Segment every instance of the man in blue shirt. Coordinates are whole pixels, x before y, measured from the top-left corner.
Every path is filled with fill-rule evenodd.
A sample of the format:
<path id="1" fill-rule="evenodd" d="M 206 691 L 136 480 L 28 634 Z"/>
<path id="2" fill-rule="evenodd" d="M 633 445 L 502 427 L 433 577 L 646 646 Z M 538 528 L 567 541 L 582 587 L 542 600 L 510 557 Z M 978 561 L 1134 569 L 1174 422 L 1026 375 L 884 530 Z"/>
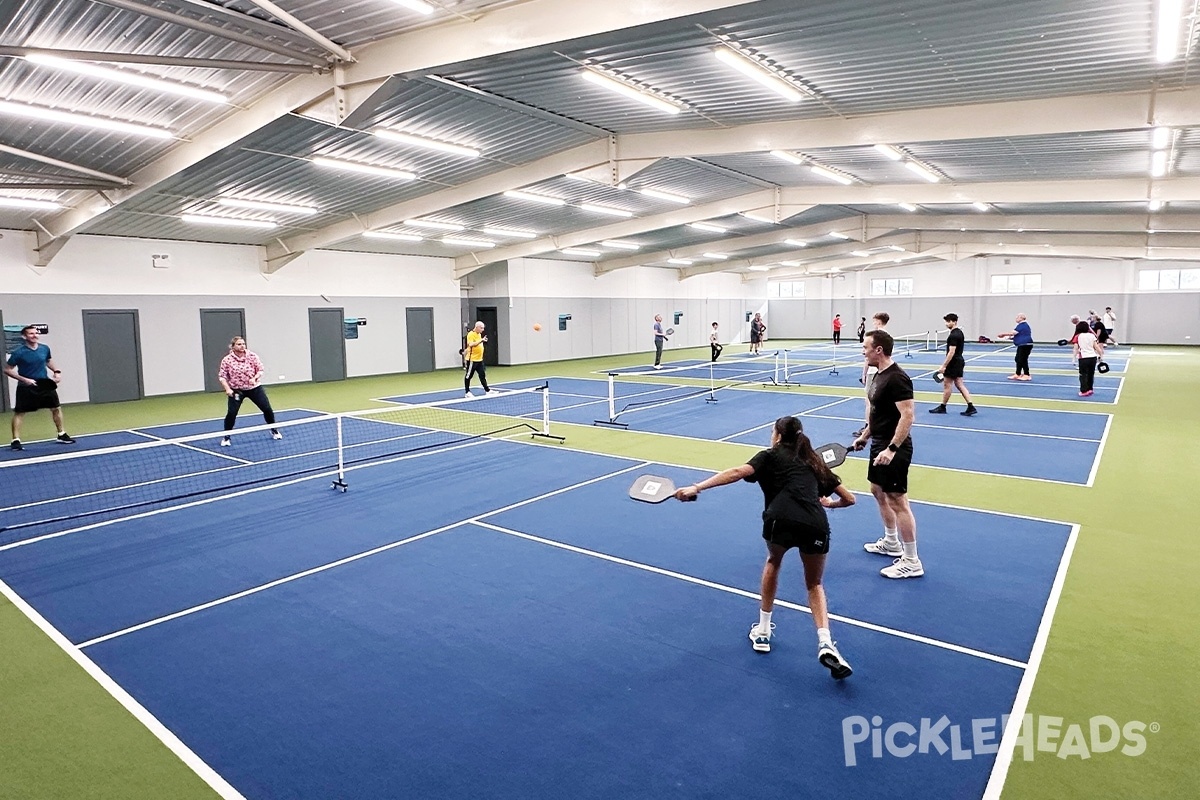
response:
<path id="1" fill-rule="evenodd" d="M 24 344 L 18 346 L 10 355 L 3 369 L 4 373 L 17 382 L 14 410 L 11 424 L 12 436 L 10 448 L 17 451 L 24 449 L 20 437 L 20 427 L 26 412 L 49 408 L 58 433 L 57 442 L 70 445 L 76 441 L 65 432 L 57 389 L 61 373 L 54 363 L 49 347 L 39 343 L 39 333 L 35 325 L 23 328 L 21 332 Z"/>
<path id="2" fill-rule="evenodd" d="M 1016 316 L 1016 323 L 1013 330 L 998 334 L 998 338 L 1011 338 L 1012 342 L 1016 347 L 1015 362 L 1016 366 L 1014 374 L 1008 376 L 1010 380 L 1030 381 L 1029 358 L 1033 348 L 1033 337 L 1025 314 L 1019 312 Z"/>
<path id="3" fill-rule="evenodd" d="M 654 369 L 661 369 L 661 362 L 663 347 L 668 338 L 663 329 L 661 315 L 655 315 L 653 328 L 655 348 L 656 350 L 655 356 Z"/>

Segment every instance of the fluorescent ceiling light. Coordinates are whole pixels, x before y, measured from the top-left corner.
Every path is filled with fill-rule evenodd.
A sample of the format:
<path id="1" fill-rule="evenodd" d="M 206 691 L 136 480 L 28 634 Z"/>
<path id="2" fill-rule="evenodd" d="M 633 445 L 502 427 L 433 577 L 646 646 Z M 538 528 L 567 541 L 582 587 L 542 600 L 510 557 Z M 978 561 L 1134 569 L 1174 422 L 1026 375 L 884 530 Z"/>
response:
<path id="1" fill-rule="evenodd" d="M 750 271 L 759 272 L 767 272 L 772 268 L 769 266 L 750 266 L 746 268 Z"/>
<path id="2" fill-rule="evenodd" d="M 581 173 L 566 173 L 564 177 L 577 181 L 596 184 L 601 182 Z"/>
<path id="3" fill-rule="evenodd" d="M 217 226 L 269 229 L 277 228 L 277 223 L 272 221 L 243 219 L 191 214 L 184 214 L 179 218 L 186 223 Z"/>
<path id="4" fill-rule="evenodd" d="M 974 208 L 980 211 L 985 212 L 989 211 L 991 207 L 987 204 L 982 202 L 973 202 L 972 205 Z"/>
<path id="5" fill-rule="evenodd" d="M 362 234 L 364 238 L 381 239 L 411 242 L 418 242 L 423 241 L 423 237 L 415 235 L 385 231 L 366 231 Z"/>
<path id="6" fill-rule="evenodd" d="M 465 229 L 464 225 L 453 223 L 449 223 L 431 220 L 415 219 L 409 219 L 404 221 L 405 225 L 422 228 L 450 231 L 461 231 Z"/>
<path id="7" fill-rule="evenodd" d="M 223 206 L 254 210 L 277 211 L 283 213 L 306 215 L 312 215 L 318 213 L 318 209 L 314 207 L 252 200 L 229 197 L 218 197 L 214 201 Z"/>
<path id="8" fill-rule="evenodd" d="M 1162 150 L 1167 148 L 1170 143 L 1171 137 L 1171 127 L 1160 127 L 1153 128 L 1152 139 L 1152 148 L 1155 150 Z"/>
<path id="9" fill-rule="evenodd" d="M 394 0 L 392 1 L 410 10 L 416 11 L 422 14 L 427 15 L 432 14 L 436 8 L 422 0 Z"/>
<path id="10" fill-rule="evenodd" d="M 383 139 L 443 152 L 446 152 L 471 158 L 478 158 L 481 154 L 479 150 L 469 147 L 385 128 L 377 128 L 371 131 L 373 135 Z"/>
<path id="11" fill-rule="evenodd" d="M 817 175 L 834 181 L 844 185 L 849 185 L 853 183 L 853 179 L 843 174 L 819 165 L 810 165 L 810 170 Z"/>
<path id="12" fill-rule="evenodd" d="M 44 54 L 27 54 L 24 59 L 33 63 L 97 78 L 204 101 L 225 104 L 229 102 L 229 98 L 224 94 L 200 87 L 180 83 L 129 71 L 104 67 L 91 62 L 71 60 L 56 56 Z"/>
<path id="13" fill-rule="evenodd" d="M 739 212 L 740 215 L 753 221 L 769 224 L 776 224 L 775 219 L 767 217 L 751 212 Z"/>
<path id="14" fill-rule="evenodd" d="M 730 257 L 726 254 L 706 252 L 702 256 L 707 259 L 720 260 L 726 260 Z"/>
<path id="15" fill-rule="evenodd" d="M 1158 0 L 1155 14 L 1156 18 L 1155 54 L 1156 60 L 1160 63 L 1165 63 L 1173 60 L 1178 56 L 1180 33 L 1183 10 L 1183 0 Z"/>
<path id="16" fill-rule="evenodd" d="M 1167 151 L 1159 150 L 1152 154 L 1150 173 L 1152 177 L 1161 177 L 1166 174 L 1167 168 Z"/>
<path id="17" fill-rule="evenodd" d="M 461 246 L 476 248 L 492 248 L 496 246 L 496 242 L 468 238 L 450 237 L 443 237 L 440 241 L 447 244 Z"/>
<path id="18" fill-rule="evenodd" d="M 715 57 L 722 62 L 782 96 L 792 102 L 797 102 L 803 99 L 804 94 L 789 80 L 757 59 L 753 58 L 727 47 L 719 47 L 714 52 Z"/>
<path id="19" fill-rule="evenodd" d="M 905 158 L 905 154 L 893 146 L 886 144 L 875 144 L 874 149 L 888 158 L 894 161 L 903 161 Z"/>
<path id="20" fill-rule="evenodd" d="M 175 136 L 167 130 L 83 114 L 62 111 L 36 106 L 0 100 L 0 114 L 36 119 L 64 124 L 163 139 L 171 139 Z"/>
<path id="21" fill-rule="evenodd" d="M 510 190 L 503 193 L 505 197 L 556 206 L 562 206 L 566 205 L 566 201 L 562 199 L 539 194 L 515 190 Z"/>
<path id="22" fill-rule="evenodd" d="M 313 164 L 321 167 L 408 181 L 414 180 L 416 176 L 411 172 L 399 169 L 339 159 L 324 157 L 315 157 L 310 160 Z"/>
<path id="23" fill-rule="evenodd" d="M 683 109 L 679 106 L 650 93 L 591 69 L 586 69 L 581 72 L 583 78 L 610 91 L 638 101 L 665 113 L 672 114 L 679 114 Z"/>
<path id="24" fill-rule="evenodd" d="M 786 239 L 785 242 L 786 244 L 797 247 L 807 247 L 808 245 L 807 241 L 796 239 Z"/>
<path id="25" fill-rule="evenodd" d="M 486 226 L 481 229 L 483 233 L 502 238 L 536 239 L 539 234 L 529 231 L 510 229 Z"/>
<path id="26" fill-rule="evenodd" d="M 796 267 L 800 266 L 804 262 L 794 261 L 781 261 L 780 264 L 782 266 L 792 267 Z"/>
<path id="27" fill-rule="evenodd" d="M 868 257 L 870 254 L 869 252 L 860 250 L 852 251 L 851 250 L 850 255 L 860 258 Z"/>
<path id="28" fill-rule="evenodd" d="M 904 162 L 904 166 L 908 169 L 927 181 L 935 183 L 940 181 L 940 176 L 930 170 L 921 164 L 915 161 L 911 160 Z"/>
<path id="29" fill-rule="evenodd" d="M 583 203 L 578 207 L 583 210 L 606 215 L 627 218 L 634 217 L 633 212 L 606 206 L 599 205 L 588 203 Z"/>
<path id="30" fill-rule="evenodd" d="M 727 231 L 727 228 L 707 222 L 695 222 L 687 224 L 690 227 L 700 230 L 717 233 L 723 233 Z"/>
<path id="31" fill-rule="evenodd" d="M 0 197 L 0 207 L 13 208 L 21 208 L 51 210 L 62 208 L 60 203 L 53 201 L 35 199 L 31 198 L 9 197 Z"/>
<path id="32" fill-rule="evenodd" d="M 615 249 L 635 251 L 640 249 L 641 245 L 630 242 L 615 240 L 605 240 L 600 243 L 602 246 Z"/>
<path id="33" fill-rule="evenodd" d="M 668 258 L 667 262 L 671 264 L 684 265 L 690 265 L 694 263 L 693 259 L 679 258 Z"/>
<path id="34" fill-rule="evenodd" d="M 773 150 L 769 152 L 771 155 L 795 165 L 800 165 L 804 163 L 804 159 L 801 157 L 787 151 L 779 150 Z"/>
<path id="35" fill-rule="evenodd" d="M 848 240 L 851 238 L 850 236 L 837 231 L 831 231 L 826 235 L 839 239 L 844 240 Z"/>
<path id="36" fill-rule="evenodd" d="M 902 202 L 897 205 L 905 211 L 914 212 L 918 210 L 918 208 L 916 205 L 904 202 Z"/>
<path id="37" fill-rule="evenodd" d="M 904 247 L 896 245 L 888 245 L 883 249 L 885 249 L 897 252 L 906 252 Z"/>
<path id="38" fill-rule="evenodd" d="M 1148 209 L 1151 211 L 1157 211 L 1162 209 L 1165 204 L 1163 200 L 1153 199 L 1148 202 Z"/>
<path id="39" fill-rule="evenodd" d="M 597 250 L 585 248 L 565 248 L 560 250 L 561 253 L 569 255 L 574 255 L 590 257 L 597 257 L 601 255 L 601 252 Z"/>
<path id="40" fill-rule="evenodd" d="M 680 195 L 654 189 L 650 188 L 643 188 L 637 190 L 640 194 L 662 200 L 684 205 L 690 204 L 691 199 Z"/>

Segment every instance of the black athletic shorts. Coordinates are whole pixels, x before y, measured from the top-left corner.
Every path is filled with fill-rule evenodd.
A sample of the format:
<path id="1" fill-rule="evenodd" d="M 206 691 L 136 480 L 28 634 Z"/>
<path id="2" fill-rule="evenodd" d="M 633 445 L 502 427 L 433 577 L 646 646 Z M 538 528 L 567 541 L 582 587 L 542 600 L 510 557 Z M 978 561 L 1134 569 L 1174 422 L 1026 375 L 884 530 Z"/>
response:
<path id="1" fill-rule="evenodd" d="M 762 538 L 768 542 L 782 547 L 786 550 L 795 547 L 803 554 L 827 554 L 829 550 L 829 532 L 805 523 L 797 523 L 781 520 L 764 519 Z"/>
<path id="2" fill-rule="evenodd" d="M 45 384 L 45 388 L 41 385 L 34 387 L 24 383 L 17 383 L 13 412 L 22 413 L 32 412 L 42 409 L 52 409 L 59 408 L 60 404 L 56 388 L 49 388 L 53 381 L 40 381 L 39 384 Z"/>
<path id="3" fill-rule="evenodd" d="M 959 357 L 951 360 L 944 370 L 944 378 L 954 379 L 964 377 L 965 361 Z"/>
<path id="4" fill-rule="evenodd" d="M 875 466 L 874 461 L 876 456 L 886 448 L 887 442 L 876 443 L 872 441 L 870 449 L 870 459 L 867 475 L 869 483 L 880 486 L 887 493 L 907 494 L 909 468 L 912 462 L 914 449 L 910 438 L 900 448 L 893 456 L 892 460 L 887 466 Z"/>

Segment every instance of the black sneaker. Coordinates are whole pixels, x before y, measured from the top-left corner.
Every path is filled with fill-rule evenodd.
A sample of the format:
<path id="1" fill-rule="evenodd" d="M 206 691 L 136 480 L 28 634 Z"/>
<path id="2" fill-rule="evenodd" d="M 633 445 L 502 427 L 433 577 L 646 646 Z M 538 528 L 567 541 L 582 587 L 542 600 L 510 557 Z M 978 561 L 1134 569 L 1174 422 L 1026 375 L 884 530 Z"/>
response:
<path id="1" fill-rule="evenodd" d="M 18 439 L 13 439 L 10 444 L 10 449 L 14 451 L 23 451 L 24 449 L 22 442 Z"/>
<path id="2" fill-rule="evenodd" d="M 76 442 L 70 435 L 65 432 L 63 432 L 56 437 L 56 441 L 62 444 L 72 444 Z"/>
<path id="3" fill-rule="evenodd" d="M 976 408 L 972 405 L 968 405 L 967 409 L 960 413 L 964 416 L 973 416 L 978 413 Z"/>
<path id="4" fill-rule="evenodd" d="M 947 414 L 947 409 L 945 405 L 939 404 L 939 405 L 931 409 L 930 408 L 928 413 L 935 414 Z"/>

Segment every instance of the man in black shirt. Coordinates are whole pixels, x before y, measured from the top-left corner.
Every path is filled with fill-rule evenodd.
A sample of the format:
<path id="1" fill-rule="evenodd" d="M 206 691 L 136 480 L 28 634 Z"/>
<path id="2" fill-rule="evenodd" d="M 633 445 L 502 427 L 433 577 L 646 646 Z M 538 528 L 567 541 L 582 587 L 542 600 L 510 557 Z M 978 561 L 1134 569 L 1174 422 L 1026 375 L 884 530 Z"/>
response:
<path id="1" fill-rule="evenodd" d="M 869 390 L 870 410 L 867 426 L 852 444 L 853 449 L 860 450 L 870 441 L 870 456 L 867 476 L 884 526 L 884 536 L 863 546 L 867 552 L 890 556 L 895 559 L 892 565 L 881 570 L 883 577 L 897 579 L 919 577 L 925 573 L 917 554 L 916 522 L 907 497 L 907 478 L 914 451 L 910 433 L 914 418 L 915 405 L 911 378 L 891 359 L 895 341 L 886 331 L 878 330 L 867 334 L 863 346 L 864 359 L 877 370 Z"/>
<path id="2" fill-rule="evenodd" d="M 943 375 L 943 396 L 941 404 L 930 410 L 929 413 L 940 414 L 947 414 L 947 407 L 953 388 L 957 388 L 967 404 L 967 409 L 960 413 L 964 416 L 973 416 L 978 412 L 971 400 L 970 395 L 963 380 L 965 361 L 963 355 L 965 347 L 965 337 L 958 325 L 958 314 L 950 313 L 943 318 L 949 331 L 946 341 L 946 357 L 940 371 Z"/>

